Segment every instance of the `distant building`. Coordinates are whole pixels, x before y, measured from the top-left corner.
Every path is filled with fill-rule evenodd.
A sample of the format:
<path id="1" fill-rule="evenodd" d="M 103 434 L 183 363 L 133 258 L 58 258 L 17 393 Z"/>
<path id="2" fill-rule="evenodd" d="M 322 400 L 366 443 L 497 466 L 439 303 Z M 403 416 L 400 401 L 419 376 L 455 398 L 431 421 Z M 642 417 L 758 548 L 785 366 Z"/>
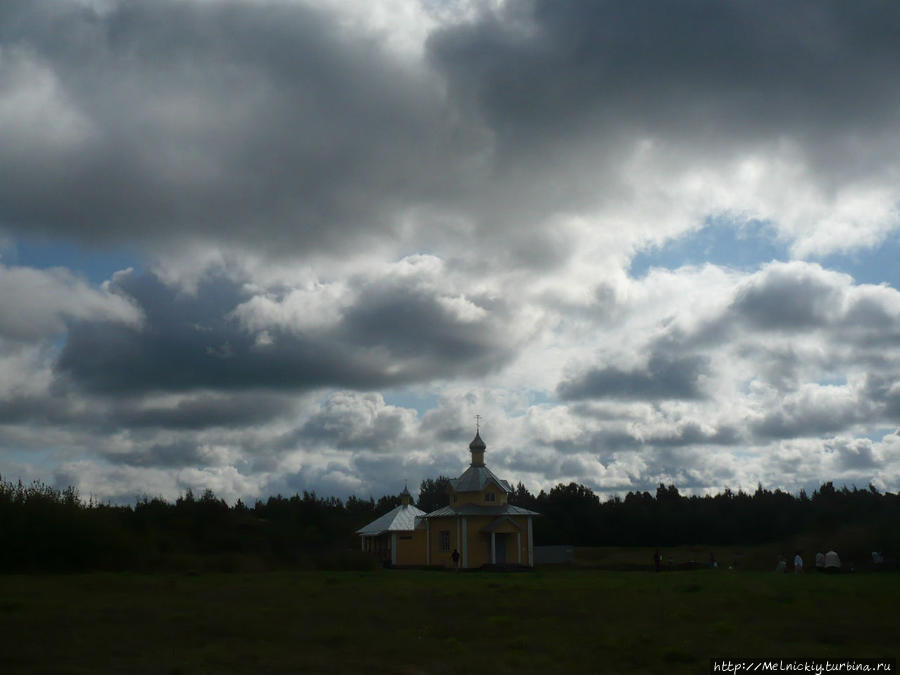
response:
<path id="1" fill-rule="evenodd" d="M 454 566 L 452 555 L 454 550 L 459 553 L 459 566 L 464 569 L 480 567 L 487 564 L 534 566 L 532 518 L 541 514 L 508 503 L 508 495 L 513 491 L 508 482 L 497 477 L 484 463 L 485 444 L 478 431 L 470 444 L 471 464 L 459 478 L 451 480 L 450 505 L 427 514 L 410 505 L 408 490 L 401 494 L 402 505 L 357 531 L 361 536 L 363 550 L 370 551 L 393 564 L 406 565 Z"/>
<path id="2" fill-rule="evenodd" d="M 373 554 L 383 561 L 396 565 L 408 565 L 425 564 L 421 561 L 420 549 L 424 550 L 425 532 L 416 529 L 416 518 L 427 514 L 411 504 L 411 495 L 405 486 L 401 496 L 401 505 L 360 529 L 356 532 L 361 536 L 362 550 Z"/>

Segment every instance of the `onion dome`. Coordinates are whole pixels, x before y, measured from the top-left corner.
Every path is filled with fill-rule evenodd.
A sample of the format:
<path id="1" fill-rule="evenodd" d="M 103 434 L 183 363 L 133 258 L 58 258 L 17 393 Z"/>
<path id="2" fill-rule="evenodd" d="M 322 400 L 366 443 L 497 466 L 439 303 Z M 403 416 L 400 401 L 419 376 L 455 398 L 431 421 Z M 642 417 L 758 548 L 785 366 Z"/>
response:
<path id="1" fill-rule="evenodd" d="M 486 448 L 486 445 L 480 436 L 480 432 L 476 432 L 476 435 L 472 442 L 468 445 L 471 452 L 484 452 Z"/>
<path id="2" fill-rule="evenodd" d="M 476 435 L 472 442 L 468 445 L 472 456 L 471 465 L 477 467 L 484 466 L 484 454 L 486 447 L 486 445 L 480 436 L 480 432 L 476 431 Z"/>

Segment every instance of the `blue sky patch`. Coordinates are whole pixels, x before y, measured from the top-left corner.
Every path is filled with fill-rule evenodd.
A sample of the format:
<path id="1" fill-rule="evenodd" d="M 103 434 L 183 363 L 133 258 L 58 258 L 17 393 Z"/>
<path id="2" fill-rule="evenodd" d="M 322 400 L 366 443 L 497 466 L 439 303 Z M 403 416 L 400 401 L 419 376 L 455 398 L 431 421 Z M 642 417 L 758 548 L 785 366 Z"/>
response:
<path id="1" fill-rule="evenodd" d="M 438 396 L 433 393 L 421 390 L 405 389 L 386 390 L 383 394 L 384 401 L 388 405 L 416 410 L 421 415 L 428 411 L 437 407 L 438 401 Z"/>
<path id="2" fill-rule="evenodd" d="M 125 248 L 101 250 L 84 248 L 72 243 L 53 240 L 24 238 L 15 240 L 4 248 L 0 248 L 0 263 L 42 269 L 57 267 L 65 268 L 95 284 L 99 284 L 109 279 L 114 272 L 130 267 L 140 270 L 142 257 L 134 251 Z"/>
<path id="3" fill-rule="evenodd" d="M 883 242 L 878 246 L 873 248 L 855 251 L 851 253 L 831 255 L 817 261 L 824 267 L 849 274 L 859 283 L 876 284 L 886 283 L 896 289 L 900 289 L 900 237 L 900 232 L 895 231 Z"/>
<path id="4" fill-rule="evenodd" d="M 645 276 L 651 268 L 677 269 L 687 265 L 698 266 L 706 263 L 743 270 L 753 270 L 773 260 L 786 260 L 790 258 L 787 246 L 778 240 L 770 226 L 760 221 L 754 221 L 737 223 L 728 217 L 708 218 L 705 227 L 669 241 L 660 246 L 651 246 L 638 251 L 632 259 L 629 272 L 632 277 L 637 278 Z"/>
<path id="5" fill-rule="evenodd" d="M 698 266 L 707 263 L 747 271 L 752 271 L 773 260 L 788 260 L 792 259 L 787 243 L 778 240 L 771 227 L 762 222 L 737 223 L 726 217 L 708 219 L 706 225 L 700 229 L 670 240 L 659 246 L 650 246 L 638 251 L 633 257 L 628 271 L 633 278 L 642 278 L 653 268 L 674 270 L 687 265 Z M 883 242 L 875 247 L 810 259 L 826 268 L 848 274 L 858 283 L 877 284 L 886 283 L 900 290 L 900 231 L 895 231 Z"/>

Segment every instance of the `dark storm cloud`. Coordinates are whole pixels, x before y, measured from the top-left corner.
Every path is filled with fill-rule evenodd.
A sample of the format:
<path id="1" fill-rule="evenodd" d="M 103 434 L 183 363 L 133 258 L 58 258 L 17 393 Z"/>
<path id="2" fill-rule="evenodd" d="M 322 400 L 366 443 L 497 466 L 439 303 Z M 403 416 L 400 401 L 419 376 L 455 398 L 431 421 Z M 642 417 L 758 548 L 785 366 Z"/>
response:
<path id="1" fill-rule="evenodd" d="M 845 470 L 868 470 L 878 467 L 881 463 L 873 451 L 872 440 L 867 439 L 836 439 L 826 444 L 826 449 L 836 453 L 838 457 L 838 465 Z"/>
<path id="2" fill-rule="evenodd" d="M 426 43 L 427 65 L 391 54 L 374 35 L 356 34 L 333 15 L 298 4 L 133 0 L 98 12 L 78 3 L 4 2 L 0 8 L 0 93 L 26 107 L 0 126 L 0 221 L 18 233 L 48 232 L 86 241 L 189 238 L 235 240 L 273 251 L 340 250 L 393 232 L 401 215 L 415 209 L 472 217 L 500 262 L 538 267 L 563 263 L 573 243 L 524 225 L 621 195 L 617 172 L 637 141 L 650 136 L 694 158 L 756 148 L 761 141 L 789 139 L 807 156 L 811 170 L 833 188 L 843 178 L 876 175 L 897 157 L 896 111 L 900 90 L 891 84 L 900 65 L 898 6 L 890 2 L 860 8 L 843 2 L 740 3 L 711 1 L 510 3 L 498 14 L 483 12 L 476 20 L 435 30 Z M 443 234 L 431 226 L 416 235 L 437 242 Z"/>
<path id="3" fill-rule="evenodd" d="M 397 282 L 386 284 L 368 285 L 350 310 L 345 314 L 342 329 L 351 341 L 362 347 L 382 345 L 396 358 L 438 358 L 461 363 L 479 362 L 492 351 L 491 344 L 498 338 L 482 323 L 461 321 L 436 302 L 434 296 Z M 478 307 L 489 311 L 494 315 L 508 317 L 508 312 L 502 302 L 482 300 Z M 482 363 L 489 369 L 490 364 Z"/>
<path id="4" fill-rule="evenodd" d="M 708 138 L 729 134 L 735 141 L 788 128 L 803 137 L 846 126 L 894 127 L 898 88 L 883 85 L 900 64 L 900 50 L 893 31 L 900 23 L 900 8 L 888 3 L 861 10 L 841 2 L 789 2 L 773 5 L 705 0 L 661 3 L 653 1 L 615 2 L 568 0 L 560 2 L 508 3 L 504 12 L 434 34 L 428 43 L 433 63 L 448 77 L 456 92 L 486 119 L 510 152 L 571 133 L 573 128 L 616 124 L 632 132 L 668 130 Z"/>
<path id="5" fill-rule="evenodd" d="M 140 397 L 88 397 L 76 389 L 58 383 L 42 395 L 16 396 L 0 401 L 0 424 L 51 424 L 76 429 L 111 432 L 125 428 L 132 430 L 153 429 L 198 430 L 214 427 L 225 428 L 241 428 L 265 423 L 289 413 L 294 405 L 292 398 L 263 392 L 220 394 L 202 394 L 180 398 L 175 402 L 159 403 L 149 402 Z"/>
<path id="6" fill-rule="evenodd" d="M 892 372 L 872 372 L 867 374 L 865 382 L 864 391 L 869 400 L 884 406 L 885 422 L 892 425 L 900 425 L 900 370 Z"/>
<path id="7" fill-rule="evenodd" d="M 428 291 L 373 284 L 374 290 L 362 292 L 357 303 L 346 308 L 338 325 L 318 331 L 297 332 L 274 326 L 266 332 L 271 338 L 263 343 L 230 315 L 233 310 L 250 296 L 241 284 L 222 276 L 205 277 L 194 295 L 166 285 L 152 273 L 117 275 L 110 288 L 130 299 L 145 315 L 142 327 L 125 327 L 107 322 L 73 322 L 56 370 L 90 391 L 112 393 L 165 391 L 262 389 L 303 390 L 329 386 L 367 389 L 441 377 L 450 378 L 473 372 L 486 373 L 503 365 L 512 355 L 512 347 L 493 329 L 493 319 L 459 322 Z"/>
<path id="8" fill-rule="evenodd" d="M 130 428 L 202 429 L 210 427 L 240 428 L 268 422 L 289 412 L 294 404 L 290 397 L 257 392 L 246 394 L 234 394 L 224 395 L 202 394 L 181 399 L 169 406 L 161 405 L 153 406 L 136 402 L 124 405 L 115 403 L 106 416 L 115 424 Z"/>
<path id="9" fill-rule="evenodd" d="M 207 453 L 194 441 L 185 440 L 171 443 L 157 443 L 126 453 L 102 453 L 103 458 L 113 464 L 127 465 L 141 467 L 174 468 L 214 466 L 222 464 L 221 459 Z"/>
<path id="10" fill-rule="evenodd" d="M 699 423 L 692 421 L 670 426 L 663 431 L 656 431 L 652 434 L 640 435 L 631 430 L 623 430 L 612 428 L 593 431 L 587 431 L 572 439 L 552 441 L 552 447 L 563 454 L 570 454 L 589 451 L 602 462 L 610 461 L 614 452 L 651 448 L 673 448 L 710 445 L 732 445 L 740 442 L 741 438 L 738 428 L 728 424 L 724 424 L 717 428 L 704 429 Z"/>
<path id="11" fill-rule="evenodd" d="M 385 217 L 399 204 L 417 200 L 431 191 L 433 172 L 421 169 L 437 148 L 435 91 L 427 81 L 386 54 L 371 37 L 348 35 L 333 17 L 298 4 L 208 3 L 141 0 L 117 3 L 106 13 L 67 3 L 4 3 L 0 13 L 0 44 L 4 49 L 8 88 L 29 91 L 25 76 L 53 78 L 57 90 L 45 113 L 48 120 L 73 127 L 59 138 L 0 130 L 0 214 L 4 223 L 31 233 L 42 230 L 83 239 L 177 238 L 184 234 L 248 240 L 272 249 L 346 245 L 348 237 L 382 234 L 393 225 Z"/>
<path id="12" fill-rule="evenodd" d="M 506 3 L 505 8 L 480 20 L 436 31 L 428 41 L 430 62 L 448 81 L 454 102 L 474 125 L 482 125 L 490 144 L 491 187 L 469 198 L 490 223 L 516 223 L 621 204 L 646 187 L 627 172 L 637 147 L 653 148 L 656 170 L 667 176 L 775 151 L 788 151 L 821 194 L 832 196 L 840 186 L 857 181 L 885 181 L 885 172 L 893 170 L 900 147 L 896 116 L 900 95 L 892 74 L 900 68 L 900 48 L 889 26 L 900 27 L 900 8 L 886 4 L 864 10 L 838 2 L 792 2 L 769 4 L 697 0 L 686 2 L 567 2 Z M 496 237 L 509 237 L 510 227 L 493 230 Z"/>
<path id="13" fill-rule="evenodd" d="M 552 447 L 557 451 L 564 454 L 573 454 L 587 451 L 591 452 L 601 461 L 609 461 L 612 453 L 621 450 L 630 450 L 642 446 L 641 440 L 626 431 L 614 429 L 606 429 L 592 432 L 585 432 L 571 439 L 556 440 L 552 441 Z"/>
<path id="14" fill-rule="evenodd" d="M 756 330 L 781 330 L 785 331 L 808 330 L 824 326 L 843 310 L 841 302 L 844 291 L 818 269 L 787 266 L 771 266 L 764 275 L 757 276 L 752 283 L 739 290 L 731 308 L 733 313 Z"/>
<path id="15" fill-rule="evenodd" d="M 637 400 L 685 399 L 698 399 L 704 396 L 699 379 L 708 372 L 708 359 L 694 355 L 678 356 L 658 352 L 652 354 L 645 368 L 625 370 L 613 366 L 591 369 L 559 384 L 556 393 L 564 400 L 613 398 Z"/>
<path id="16" fill-rule="evenodd" d="M 71 421 L 71 417 L 68 412 L 68 407 L 65 401 L 41 396 L 25 396 L 20 395 L 10 397 L 0 401 L 0 424 L 43 423 L 57 424 Z"/>
<path id="17" fill-rule="evenodd" d="M 827 405 L 816 406 L 811 404 L 807 406 L 790 405 L 787 409 L 771 411 L 761 419 L 752 423 L 750 429 L 756 438 L 765 440 L 810 437 L 815 437 L 844 430 L 856 423 L 868 421 L 868 411 L 859 411 Z"/>
<path id="18" fill-rule="evenodd" d="M 701 445 L 731 445 L 736 444 L 742 439 L 738 428 L 727 424 L 708 431 L 696 422 L 688 422 L 676 426 L 672 429 L 669 435 L 657 436 L 647 439 L 647 443 L 659 447 L 675 447 Z"/>

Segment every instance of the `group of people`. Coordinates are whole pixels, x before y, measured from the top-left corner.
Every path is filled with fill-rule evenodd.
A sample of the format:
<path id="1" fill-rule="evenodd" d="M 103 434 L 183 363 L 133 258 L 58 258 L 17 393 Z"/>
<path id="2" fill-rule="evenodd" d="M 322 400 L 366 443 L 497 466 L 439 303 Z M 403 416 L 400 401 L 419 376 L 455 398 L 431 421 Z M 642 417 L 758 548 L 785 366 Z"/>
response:
<path id="1" fill-rule="evenodd" d="M 841 561 L 837 552 L 832 549 L 825 553 L 818 552 L 815 557 L 815 568 L 817 572 L 828 573 L 837 573 L 841 571 Z M 800 551 L 797 551 L 793 559 L 793 573 L 798 574 L 804 573 L 804 562 Z M 780 555 L 775 570 L 778 574 L 788 572 L 788 563 L 785 555 Z M 658 549 L 654 552 L 653 559 L 655 571 L 660 572 L 663 558 Z M 709 568 L 717 568 L 718 564 L 713 553 L 709 553 Z M 737 556 L 729 569 L 737 568 L 738 560 Z M 853 571 L 851 562 L 850 572 Z"/>
<path id="2" fill-rule="evenodd" d="M 830 573 L 836 573 L 841 571 L 841 562 L 838 553 L 832 549 L 825 553 L 818 552 L 815 557 L 815 568 L 817 572 Z M 800 551 L 797 551 L 793 560 L 793 570 L 796 575 L 804 572 L 804 562 Z M 779 560 L 775 572 L 786 572 L 787 564 L 784 556 L 779 556 Z"/>

